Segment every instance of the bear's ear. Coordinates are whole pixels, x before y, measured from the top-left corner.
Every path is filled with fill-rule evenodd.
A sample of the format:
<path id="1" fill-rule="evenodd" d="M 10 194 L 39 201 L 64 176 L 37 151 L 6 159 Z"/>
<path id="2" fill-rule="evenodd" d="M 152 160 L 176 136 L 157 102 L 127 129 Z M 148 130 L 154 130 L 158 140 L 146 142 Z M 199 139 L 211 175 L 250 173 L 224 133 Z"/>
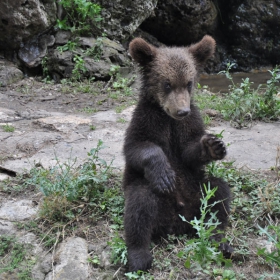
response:
<path id="1" fill-rule="evenodd" d="M 216 43 L 214 39 L 210 36 L 209 35 L 205 35 L 200 42 L 197 43 L 192 45 L 188 48 L 188 51 L 192 54 L 194 58 L 197 63 L 202 65 L 203 64 L 213 55 L 215 51 Z"/>
<path id="2" fill-rule="evenodd" d="M 149 44 L 144 40 L 141 38 L 136 38 L 132 40 L 129 45 L 129 52 L 133 59 L 137 62 L 142 66 L 144 66 L 150 62 L 155 58 L 156 54 L 156 47 L 153 46 Z"/>

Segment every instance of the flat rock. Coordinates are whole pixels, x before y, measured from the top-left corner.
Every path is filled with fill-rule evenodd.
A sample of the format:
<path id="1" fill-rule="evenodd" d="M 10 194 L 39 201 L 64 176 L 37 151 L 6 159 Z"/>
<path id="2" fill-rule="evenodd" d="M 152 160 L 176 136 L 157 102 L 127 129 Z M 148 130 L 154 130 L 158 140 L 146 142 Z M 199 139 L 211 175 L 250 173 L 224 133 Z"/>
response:
<path id="1" fill-rule="evenodd" d="M 19 117 L 18 114 L 14 111 L 9 109 L 3 108 L 0 107 L 0 123 L 3 123 L 15 121 L 20 119 L 20 115 Z"/>
<path id="2" fill-rule="evenodd" d="M 70 237 L 60 244 L 55 256 L 56 261 L 57 265 L 55 266 L 53 271 L 47 274 L 45 280 L 83 280 L 88 279 L 89 274 L 88 267 L 88 260 L 87 262 L 88 254 L 88 250 L 87 241 L 79 237 Z"/>
<path id="3" fill-rule="evenodd" d="M 254 125 L 248 129 L 236 129 L 232 127 L 228 124 L 222 124 L 218 126 L 210 128 L 210 132 L 215 134 L 219 134 L 223 130 L 223 139 L 225 143 L 229 145 L 228 148 L 228 154 L 225 160 L 230 160 L 235 161 L 235 165 L 239 167 L 246 166 L 252 169 L 269 169 L 275 165 L 277 156 L 277 149 L 279 149 L 280 141 L 280 122 L 276 122 L 274 123 L 258 123 Z"/>
<path id="4" fill-rule="evenodd" d="M 22 221 L 31 218 L 37 214 L 37 210 L 38 208 L 34 206 L 31 200 L 29 200 L 23 199 L 25 200 L 13 201 L 8 201 L 3 204 L 0 209 L 0 219 L 4 220 L 13 221 Z"/>
<path id="5" fill-rule="evenodd" d="M 9 221 L 2 219 L 0 219 L 0 236 L 3 235 L 12 235 L 16 233 L 16 229 L 13 223 Z"/>
<path id="6" fill-rule="evenodd" d="M 113 160 L 112 166 L 122 170 L 124 167 L 123 147 L 125 132 L 131 118 L 135 106 L 131 106 L 119 114 L 112 110 L 104 112 L 99 112 L 91 116 L 76 115 L 72 115 L 61 113 L 50 113 L 50 116 L 30 121 L 33 125 L 21 125 L 17 127 L 14 133 L 0 132 L 0 140 L 2 144 L 0 147 L 0 154 L 9 158 L 1 164 L 3 167 L 14 170 L 18 172 L 34 167 L 34 163 L 40 162 L 44 168 L 48 168 L 57 164 L 57 158 L 61 162 L 66 162 L 70 160 L 76 160 L 77 165 L 83 163 L 88 157 L 88 153 L 91 149 L 96 147 L 99 140 L 102 140 L 105 148 L 100 150 L 99 157 L 105 160 L 109 163 Z M 228 154 L 225 160 L 234 162 L 237 167 L 246 166 L 252 169 L 268 169 L 275 165 L 277 154 L 277 148 L 279 148 L 280 128 L 280 122 L 270 123 L 264 123 L 260 122 L 247 129 L 237 129 L 232 127 L 227 123 L 221 123 L 214 127 L 209 128 L 209 132 L 216 134 L 223 132 L 223 139 L 228 146 Z M 12 111 L 8 114 L 13 115 Z M 92 126 L 94 130 L 89 129 Z"/>
<path id="7" fill-rule="evenodd" d="M 0 173 L 0 181 L 3 181 L 9 178 L 10 177 L 6 174 Z"/>
<path id="8" fill-rule="evenodd" d="M 77 126 L 82 125 L 89 125 L 93 122 L 92 121 L 91 119 L 80 116 L 72 115 L 63 115 L 59 116 L 52 116 L 44 118 L 40 118 L 32 123 L 39 125 L 41 127 L 63 132 L 67 132 L 72 129 L 75 129 Z"/>

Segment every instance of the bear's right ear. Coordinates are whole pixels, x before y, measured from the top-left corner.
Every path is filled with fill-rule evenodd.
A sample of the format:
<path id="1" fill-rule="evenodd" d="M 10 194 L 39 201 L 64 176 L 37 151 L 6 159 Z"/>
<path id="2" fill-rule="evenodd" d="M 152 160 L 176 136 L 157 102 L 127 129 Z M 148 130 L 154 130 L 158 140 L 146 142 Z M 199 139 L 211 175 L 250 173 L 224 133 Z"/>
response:
<path id="1" fill-rule="evenodd" d="M 205 35 L 200 42 L 197 43 L 192 45 L 188 48 L 188 50 L 193 56 L 198 64 L 202 65 L 213 55 L 215 51 L 216 43 L 214 39 L 210 36 L 209 35 Z"/>
<path id="2" fill-rule="evenodd" d="M 149 44 L 144 40 L 141 38 L 136 38 L 132 40 L 129 45 L 129 52 L 133 59 L 137 62 L 142 66 L 144 66 L 150 62 L 155 58 L 156 54 L 156 47 L 153 46 Z"/>

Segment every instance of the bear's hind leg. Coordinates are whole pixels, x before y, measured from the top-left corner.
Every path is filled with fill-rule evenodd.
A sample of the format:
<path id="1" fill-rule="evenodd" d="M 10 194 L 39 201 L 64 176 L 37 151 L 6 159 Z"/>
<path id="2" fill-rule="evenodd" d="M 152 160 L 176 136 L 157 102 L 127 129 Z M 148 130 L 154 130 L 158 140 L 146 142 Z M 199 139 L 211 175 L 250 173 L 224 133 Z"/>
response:
<path id="1" fill-rule="evenodd" d="M 134 187 L 129 189 L 125 195 L 126 200 L 124 220 L 126 245 L 128 250 L 128 255 L 129 271 L 137 271 L 139 270 L 146 271 L 151 268 L 152 260 L 152 256 L 149 249 L 151 241 L 152 233 L 156 224 L 158 212 L 157 197 L 154 193 L 147 189 L 142 187 Z"/>

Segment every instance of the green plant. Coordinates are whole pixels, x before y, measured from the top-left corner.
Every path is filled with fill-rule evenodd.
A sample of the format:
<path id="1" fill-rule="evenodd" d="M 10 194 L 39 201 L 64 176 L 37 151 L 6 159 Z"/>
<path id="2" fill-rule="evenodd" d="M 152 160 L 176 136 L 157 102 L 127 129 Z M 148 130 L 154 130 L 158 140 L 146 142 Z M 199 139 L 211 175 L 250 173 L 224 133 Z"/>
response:
<path id="1" fill-rule="evenodd" d="M 75 80 L 80 80 L 82 76 L 82 74 L 86 72 L 87 70 L 86 66 L 85 68 L 85 63 L 83 57 L 79 56 L 80 55 L 75 55 L 73 59 L 75 63 L 75 64 L 74 68 L 72 72 L 72 78 Z"/>
<path id="2" fill-rule="evenodd" d="M 125 104 L 124 104 L 117 106 L 115 109 L 116 113 L 120 113 L 128 106 Z"/>
<path id="3" fill-rule="evenodd" d="M 126 123 L 126 120 L 124 118 L 120 118 L 116 121 L 119 123 Z"/>
<path id="4" fill-rule="evenodd" d="M 203 116 L 203 121 L 206 127 L 210 125 L 212 120 L 212 117 L 211 117 L 206 114 L 204 115 Z"/>
<path id="5" fill-rule="evenodd" d="M 88 201 L 95 198 L 96 193 L 101 189 L 104 189 L 104 185 L 108 179 L 111 164 L 108 165 L 105 161 L 99 158 L 99 152 L 103 147 L 103 143 L 100 139 L 96 148 L 91 149 L 88 154 L 89 160 L 77 170 L 74 168 L 76 161 L 61 164 L 57 158 L 57 165 L 49 169 L 33 168 L 30 172 L 31 178 L 26 181 L 25 184 L 30 184 L 38 186 L 45 196 L 56 195 L 64 197 L 69 201 L 80 200 Z"/>
<path id="6" fill-rule="evenodd" d="M 51 77 L 48 69 L 48 56 L 46 56 L 48 55 L 44 56 L 41 62 L 43 74 L 44 79 L 42 81 L 45 83 L 49 83 L 51 81 Z"/>
<path id="7" fill-rule="evenodd" d="M 23 183 L 24 186 L 34 186 L 40 189 L 45 197 L 40 207 L 39 216 L 50 221 L 67 222 L 71 222 L 85 212 L 89 212 L 90 218 L 96 220 L 107 216 L 111 224 L 111 229 L 119 229 L 123 228 L 123 219 L 124 199 L 120 189 L 120 178 L 112 173 L 111 163 L 109 164 L 99 157 L 99 152 L 103 147 L 103 143 L 100 139 L 96 148 L 91 149 L 88 155 L 88 160 L 80 166 L 76 167 L 76 160 L 68 160 L 70 162 L 62 163 L 57 159 L 56 165 L 48 169 L 38 168 L 31 169 L 29 177 Z M 113 182 L 113 187 L 110 187 L 110 182 Z"/>
<path id="8" fill-rule="evenodd" d="M 259 231 L 260 229 L 260 234 L 264 234 L 268 239 L 275 247 L 275 249 L 271 252 L 267 252 L 266 248 L 259 248 L 257 252 L 258 255 L 264 257 L 266 262 L 270 263 L 277 266 L 278 267 L 280 267 L 280 227 L 275 225 L 269 225 L 268 227 L 262 228 L 262 227 L 258 225 Z"/>
<path id="9" fill-rule="evenodd" d="M 111 78 L 106 87 L 108 93 L 109 91 L 110 93 L 110 97 L 114 99 L 120 98 L 133 95 L 132 94 L 132 90 L 130 86 L 134 81 L 136 77 L 134 76 L 127 78 L 121 77 L 119 70 L 120 70 L 120 66 L 115 65 L 111 65 L 110 69 L 109 74 Z"/>
<path id="10" fill-rule="evenodd" d="M 256 110 L 258 99 L 252 88 L 251 90 L 251 83 L 248 78 L 242 80 L 242 82 L 239 86 L 234 83 L 232 76 L 230 73 L 230 69 L 235 65 L 228 63 L 227 65 L 227 69 L 218 73 L 223 74 L 230 80 L 231 84 L 229 87 L 229 95 L 225 99 L 225 108 L 221 112 L 226 120 L 230 120 L 232 124 L 238 128 L 244 127 L 249 125 L 255 117 Z"/>
<path id="11" fill-rule="evenodd" d="M 114 264 L 121 263 L 124 265 L 126 265 L 128 261 L 127 256 L 127 248 L 124 240 L 116 233 L 115 235 L 109 243 L 108 241 L 108 244 L 110 247 L 112 251 L 111 254 L 111 260 Z"/>
<path id="12" fill-rule="evenodd" d="M 213 269 L 213 274 L 215 277 L 220 276 L 222 277 L 221 280 L 237 280 L 235 272 L 231 270 L 223 269 Z"/>
<path id="13" fill-rule="evenodd" d="M 0 235 L 0 257 L 2 258 L 1 263 L 0 273 L 7 272 L 12 272 L 16 271 L 18 279 L 23 280 L 27 280 L 31 279 L 31 274 L 30 276 L 31 269 L 34 263 L 28 255 L 27 251 L 25 246 L 17 241 L 14 237 L 4 236 L 6 235 Z"/>
<path id="14" fill-rule="evenodd" d="M 95 112 L 99 111 L 95 108 L 88 107 L 84 107 L 84 108 L 79 111 L 86 113 L 87 114 L 97 113 Z"/>
<path id="15" fill-rule="evenodd" d="M 280 114 L 280 96 L 278 96 L 279 91 L 279 87 L 278 84 L 280 80 L 280 69 L 277 67 L 270 71 L 271 77 L 272 75 L 271 79 L 267 81 L 267 85 L 266 88 L 259 101 L 258 108 L 258 117 L 262 119 L 269 120 L 276 120 L 279 118 Z"/>
<path id="16" fill-rule="evenodd" d="M 270 80 L 268 80 L 266 85 L 259 85 L 257 89 L 252 88 L 252 82 L 247 78 L 243 79 L 239 85 L 235 83 L 230 71 L 235 64 L 227 64 L 227 69 L 223 71 L 219 72 L 219 74 L 223 74 L 231 81 L 228 94 L 211 94 L 207 92 L 199 92 L 195 95 L 195 99 L 200 109 L 202 110 L 210 108 L 220 112 L 225 120 L 230 121 L 231 124 L 237 128 L 247 127 L 251 125 L 253 120 L 259 120 L 270 121 L 279 119 L 280 115 L 280 99 L 278 95 L 279 89 L 278 83 L 280 79 L 280 69 L 277 67 L 270 72 L 272 76 Z M 197 89 L 201 89 L 200 84 Z"/>
<path id="17" fill-rule="evenodd" d="M 119 74 L 120 66 L 116 65 L 111 65 L 110 69 L 109 74 L 111 77 L 115 77 Z"/>
<path id="18" fill-rule="evenodd" d="M 231 260 L 226 260 L 223 255 L 218 249 L 219 244 L 211 239 L 211 237 L 217 230 L 217 228 L 220 223 L 217 218 L 216 213 L 210 212 L 214 205 L 222 201 L 217 201 L 209 205 L 210 198 L 214 196 L 217 189 L 217 187 L 211 189 L 210 183 L 208 186 L 204 185 L 204 192 L 202 191 L 201 205 L 200 208 L 201 217 L 198 220 L 196 217 L 192 220 L 188 222 L 185 217 L 181 216 L 182 220 L 191 224 L 196 231 L 199 238 L 189 240 L 185 245 L 184 250 L 180 251 L 178 255 L 180 258 L 184 257 L 186 258 L 185 265 L 186 269 L 191 267 L 191 260 L 196 262 L 194 267 L 197 269 L 204 269 L 205 272 L 211 263 L 216 263 L 220 266 L 224 262 L 228 267 L 231 263 Z"/>
<path id="19" fill-rule="evenodd" d="M 93 47 L 86 50 L 85 55 L 91 56 L 94 57 L 95 61 L 99 61 L 101 59 L 103 52 L 103 41 L 104 37 L 98 37 Z"/>
<path id="20" fill-rule="evenodd" d="M 279 181 L 269 183 L 263 176 L 240 169 L 235 168 L 233 165 L 234 162 L 213 162 L 207 165 L 206 170 L 209 175 L 222 178 L 228 182 L 232 188 L 233 195 L 232 208 L 232 217 L 236 217 L 236 219 L 245 220 L 248 222 L 263 219 L 264 215 L 280 216 L 280 208 L 277 197 L 280 193 L 279 189 L 280 185 Z"/>
<path id="21" fill-rule="evenodd" d="M 5 124 L 6 125 L 2 125 L 2 128 L 4 132 L 14 132 L 15 131 L 15 127 L 11 125 Z"/>
<path id="22" fill-rule="evenodd" d="M 100 264 L 100 260 L 98 256 L 92 256 L 94 257 L 90 257 L 87 259 L 89 263 L 90 263 L 94 265 L 99 265 Z"/>
<path id="23" fill-rule="evenodd" d="M 126 278 L 131 280 L 133 279 L 146 280 L 154 280 L 154 277 L 147 272 L 141 271 L 140 270 L 136 272 L 131 272 L 125 273 Z"/>
<path id="24" fill-rule="evenodd" d="M 221 112 L 226 120 L 230 120 L 235 127 L 240 128 L 249 125 L 252 121 L 257 119 L 266 120 L 277 120 L 280 115 L 280 99 L 276 97 L 280 87 L 276 86 L 280 79 L 280 75 L 278 67 L 270 71 L 272 78 L 268 80 L 266 88 L 262 89 L 262 85 L 259 85 L 257 91 L 251 88 L 252 83 L 249 80 L 249 78 L 243 79 L 239 86 L 235 84 L 231 75 L 230 70 L 234 64 L 227 64 L 227 69 L 224 71 L 222 71 L 218 74 L 225 74 L 227 78 L 232 82 L 229 88 L 229 94 L 224 101 L 225 101 L 225 108 L 221 110 Z"/>
<path id="25" fill-rule="evenodd" d="M 85 34 L 90 32 L 91 26 L 98 27 L 101 20 L 102 20 L 101 13 L 101 8 L 99 4 L 96 4 L 86 0 L 62 0 L 58 3 L 65 9 L 66 14 L 65 18 L 61 20 L 59 19 L 57 20 L 57 24 L 56 26 L 60 29 L 67 30 L 71 30 L 71 32 L 75 32 L 81 34 Z"/>
<path id="26" fill-rule="evenodd" d="M 72 51 L 76 50 L 76 49 L 78 46 L 79 45 L 78 42 L 74 41 L 70 41 L 70 39 L 66 44 L 62 46 L 58 46 L 57 49 L 59 52 Z"/>

